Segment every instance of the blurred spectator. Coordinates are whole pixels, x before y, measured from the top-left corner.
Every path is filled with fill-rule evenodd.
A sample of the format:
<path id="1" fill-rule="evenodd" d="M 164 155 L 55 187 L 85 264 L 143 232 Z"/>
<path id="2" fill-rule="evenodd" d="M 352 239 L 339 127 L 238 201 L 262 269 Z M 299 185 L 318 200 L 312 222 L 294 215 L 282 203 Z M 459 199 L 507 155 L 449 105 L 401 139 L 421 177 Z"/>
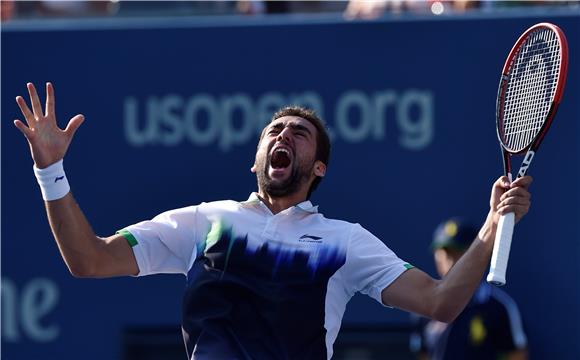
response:
<path id="1" fill-rule="evenodd" d="M 16 15 L 20 18 L 44 18 L 67 17 L 78 17 L 105 16 L 111 14 L 114 10 L 116 6 L 116 2 L 110 1 L 72 1 L 50 0 L 43 0 L 41 1 L 21 1 L 15 2 L 16 6 Z"/>
<path id="2" fill-rule="evenodd" d="M 216 1 L 131 1 L 127 0 L 73 1 L 52 0 L 30 1 L 1 0 L 1 10 L 2 21 L 13 19 L 36 19 L 61 17 L 76 18 L 104 16 L 127 17 L 230 15 L 238 14 L 249 15 L 269 14 L 340 13 L 347 19 L 376 19 L 387 14 L 420 14 L 424 15 L 459 14 L 478 9 L 499 11 L 530 6 L 580 8 L 580 0 L 566 1 L 533 0 L 525 1 L 477 0 L 356 0 L 342 1 L 280 1 L 258 0 Z"/>
<path id="3" fill-rule="evenodd" d="M 13 18 L 15 14 L 15 4 L 13 0 L 3 0 L 1 1 L 0 2 L 0 18 L 2 22 L 7 21 Z"/>
<path id="4" fill-rule="evenodd" d="M 113 3 L 109 1 L 72 1 L 50 0 L 44 0 L 40 1 L 37 1 L 40 14 L 44 16 L 59 17 L 72 17 L 93 16 L 108 15 L 110 7 Z"/>
<path id="5" fill-rule="evenodd" d="M 517 8 L 538 6 L 551 7 L 557 6 L 576 7 L 580 6 L 580 1 L 560 1 L 538 0 L 516 1 L 476 0 L 349 0 L 343 15 L 348 20 L 360 19 L 369 20 L 376 19 L 386 14 L 398 14 L 402 13 L 427 14 L 439 15 L 444 14 L 461 14 L 472 10 L 479 9 L 489 10 L 494 9 Z"/>
<path id="6" fill-rule="evenodd" d="M 236 1 L 119 1 L 118 12 L 114 15 L 122 17 L 131 17 L 172 16 L 176 17 L 191 16 L 222 15 L 227 15 L 236 14 Z"/>
<path id="7" fill-rule="evenodd" d="M 445 12 L 461 13 L 471 9 L 479 8 L 482 1 L 470 0 L 446 0 L 442 1 L 428 0 L 350 0 L 344 14 L 345 18 L 350 20 L 355 19 L 368 19 L 366 20 L 376 19 L 382 16 L 386 13 L 392 13 L 397 14 L 405 12 L 416 13 L 431 13 L 437 15 L 441 14 Z"/>
<path id="8" fill-rule="evenodd" d="M 345 9 L 346 3 L 345 1 L 272 1 L 250 0 L 239 0 L 237 3 L 237 9 L 239 13 L 248 15 L 265 14 L 290 13 L 314 13 L 337 12 L 341 12 Z"/>
<path id="9" fill-rule="evenodd" d="M 397 14 L 407 10 L 411 7 L 417 7 L 422 5 L 425 1 L 416 0 L 418 1 L 406 0 L 350 0 L 344 13 L 344 17 L 349 20 L 356 19 L 361 19 L 370 20 L 379 18 L 386 12 L 394 13 Z"/>
<path id="10" fill-rule="evenodd" d="M 118 1 L 114 0 L 106 1 L 76 1 L 44 0 L 42 1 L 21 1 L 13 2 L 15 6 L 13 18 L 30 19 L 57 18 L 76 18 L 109 16 L 126 17 L 177 16 L 210 15 L 235 14 L 235 2 L 229 1 Z"/>
<path id="11" fill-rule="evenodd" d="M 527 359 L 527 339 L 523 329 L 522 321 L 516 304 L 505 292 L 483 280 L 470 302 L 465 309 L 454 322 L 450 324 L 414 317 L 417 324 L 417 330 L 412 335 L 410 341 L 411 350 L 418 355 L 418 359 L 444 360 L 453 359 L 462 360 L 493 359 L 522 360 Z M 432 245 L 437 271 L 442 278 L 459 259 L 478 235 L 477 228 L 455 217 L 437 226 Z"/>

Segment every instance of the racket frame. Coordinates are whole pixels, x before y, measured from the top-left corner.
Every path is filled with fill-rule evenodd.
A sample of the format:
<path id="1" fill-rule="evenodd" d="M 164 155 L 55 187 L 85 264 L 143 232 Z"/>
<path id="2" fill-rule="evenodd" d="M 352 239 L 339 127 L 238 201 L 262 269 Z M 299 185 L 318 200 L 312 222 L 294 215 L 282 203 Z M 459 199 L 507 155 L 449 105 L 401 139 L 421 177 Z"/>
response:
<path id="1" fill-rule="evenodd" d="M 510 155 L 517 155 L 525 152 L 531 150 L 535 153 L 538 149 L 546 134 L 554 118 L 562 97 L 565 86 L 568 64 L 568 47 L 566 38 L 562 30 L 557 26 L 553 24 L 544 22 L 536 24 L 528 29 L 521 35 L 512 48 L 504 64 L 500 81 L 496 103 L 496 127 L 498 139 L 503 151 L 504 173 L 507 177 L 511 172 Z M 561 69 L 558 75 L 556 90 L 546 118 L 540 130 L 529 146 L 525 147 L 519 151 L 512 151 L 505 146 L 502 134 L 503 128 L 502 124 L 504 109 L 504 99 L 512 65 L 523 44 L 530 33 L 542 27 L 551 29 L 556 35 L 561 46 L 560 53 Z"/>
<path id="2" fill-rule="evenodd" d="M 510 182 L 512 181 L 511 164 L 511 156 L 526 153 L 522 162 L 516 178 L 524 177 L 555 116 L 563 94 L 567 75 L 568 61 L 568 47 L 566 38 L 562 30 L 556 25 L 544 22 L 536 24 L 525 31 L 518 39 L 512 48 L 503 67 L 499 85 L 496 103 L 496 127 L 498 139 L 501 147 L 504 171 Z M 560 70 L 554 95 L 546 118 L 539 131 L 529 145 L 517 151 L 513 151 L 504 144 L 503 130 L 504 99 L 512 65 L 520 50 L 522 45 L 527 39 L 529 34 L 540 28 L 549 28 L 555 33 L 560 45 Z M 508 261 L 514 222 L 514 214 L 501 215 L 493 251 L 490 272 L 487 278 L 488 282 L 500 286 L 505 284 L 505 273 Z"/>

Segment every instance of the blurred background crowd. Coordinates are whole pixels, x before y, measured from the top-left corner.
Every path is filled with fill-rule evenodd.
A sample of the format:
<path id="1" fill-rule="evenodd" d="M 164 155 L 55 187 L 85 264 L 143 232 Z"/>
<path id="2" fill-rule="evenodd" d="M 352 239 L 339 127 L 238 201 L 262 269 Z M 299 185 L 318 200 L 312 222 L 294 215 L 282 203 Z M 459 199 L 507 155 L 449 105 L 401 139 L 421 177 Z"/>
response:
<path id="1" fill-rule="evenodd" d="M 131 17 L 221 15 L 240 15 L 256 16 L 268 14 L 294 14 L 317 13 L 341 14 L 348 19 L 375 19 L 383 16 L 420 15 L 460 14 L 477 11 L 508 11 L 524 7 L 542 9 L 546 7 L 580 7 L 580 1 L 529 0 L 525 1 L 474 0 L 450 0 L 446 1 L 428 0 L 360 0 L 338 1 L 273 1 L 251 0 L 225 1 L 122 1 L 118 0 L 100 1 L 62 1 L 52 0 L 30 1 L 1 0 L 1 21 L 75 17 Z"/>

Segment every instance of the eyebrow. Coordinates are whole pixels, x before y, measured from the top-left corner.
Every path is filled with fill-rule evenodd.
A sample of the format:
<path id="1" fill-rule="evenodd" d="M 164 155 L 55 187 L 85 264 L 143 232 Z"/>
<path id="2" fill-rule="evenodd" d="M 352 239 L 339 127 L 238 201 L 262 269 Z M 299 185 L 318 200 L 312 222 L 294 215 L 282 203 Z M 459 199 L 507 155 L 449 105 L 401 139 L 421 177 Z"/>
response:
<path id="1" fill-rule="evenodd" d="M 291 124 L 284 125 L 284 123 L 280 122 L 270 126 L 270 129 L 275 129 L 279 130 L 284 128 L 286 126 L 292 129 L 299 131 L 303 131 L 309 134 L 310 135 L 312 135 L 311 131 L 307 127 L 303 125 L 290 123 Z"/>

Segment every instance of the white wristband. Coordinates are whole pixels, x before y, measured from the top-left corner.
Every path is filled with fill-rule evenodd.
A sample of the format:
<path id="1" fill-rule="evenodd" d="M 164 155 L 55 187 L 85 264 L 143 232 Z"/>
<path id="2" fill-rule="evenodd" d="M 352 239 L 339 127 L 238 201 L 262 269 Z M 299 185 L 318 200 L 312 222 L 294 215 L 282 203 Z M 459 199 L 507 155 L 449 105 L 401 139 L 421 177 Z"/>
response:
<path id="1" fill-rule="evenodd" d="M 63 167 L 63 159 L 43 169 L 36 168 L 36 165 L 33 166 L 34 172 L 41 189 L 43 199 L 46 201 L 50 201 L 59 199 L 65 196 L 70 191 L 70 187 Z"/>

